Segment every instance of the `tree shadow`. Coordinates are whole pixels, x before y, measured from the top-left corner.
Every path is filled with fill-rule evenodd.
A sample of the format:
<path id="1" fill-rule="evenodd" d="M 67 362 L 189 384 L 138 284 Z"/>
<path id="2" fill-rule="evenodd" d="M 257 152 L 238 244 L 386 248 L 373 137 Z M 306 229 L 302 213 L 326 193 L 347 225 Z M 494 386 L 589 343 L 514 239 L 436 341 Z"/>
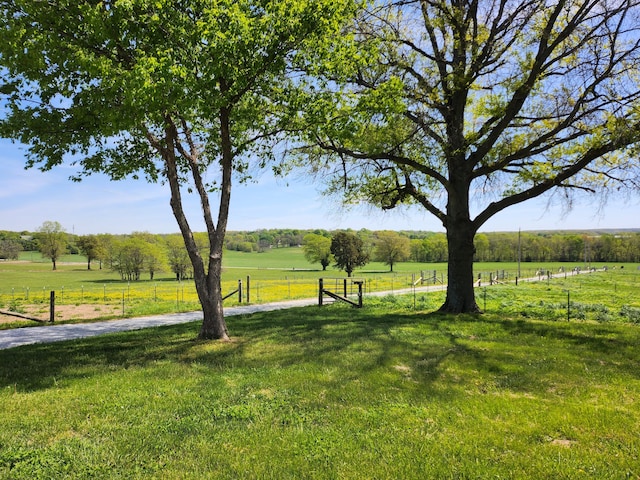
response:
<path id="1" fill-rule="evenodd" d="M 146 367 L 160 361 L 171 361 L 204 365 L 217 373 L 236 368 L 287 368 L 309 363 L 323 365 L 340 372 L 339 381 L 357 380 L 381 368 L 393 369 L 399 356 L 406 363 L 423 362 L 423 368 L 416 374 L 421 382 L 429 382 L 437 378 L 437 367 L 443 360 L 460 349 L 454 345 L 436 343 L 426 346 L 416 345 L 416 339 L 403 339 L 393 331 L 412 326 L 416 321 L 415 314 L 372 314 L 351 308 L 304 307 L 281 311 L 229 317 L 228 324 L 233 337 L 231 342 L 209 342 L 196 340 L 199 323 L 193 323 L 108 335 L 87 339 L 26 346 L 0 351 L 0 387 L 10 386 L 21 391 L 33 391 L 51 388 L 62 378 L 70 381 L 102 374 L 106 368 L 114 371 L 136 367 Z M 439 330 L 434 322 L 433 332 Z"/>
<path id="2" fill-rule="evenodd" d="M 0 351 L 0 386 L 11 386 L 22 391 L 31 391 L 50 388 L 61 378 L 72 380 L 98 374 L 106 367 L 114 370 L 147 365 L 158 360 L 178 356 L 189 348 L 195 335 L 195 329 L 193 323 L 173 326 L 129 332 L 108 334 L 85 339 L 23 346 Z"/>
<path id="3" fill-rule="evenodd" d="M 539 322 L 516 319 L 518 320 L 503 321 L 499 322 L 503 329 L 514 335 L 519 335 L 523 334 L 556 339 L 569 342 L 575 347 L 580 347 L 593 352 L 600 352 L 607 355 L 614 355 L 631 348 L 637 348 L 640 331 L 632 327 L 621 325 L 609 325 L 573 322 Z M 623 336 L 625 331 L 629 336 Z"/>
<path id="4" fill-rule="evenodd" d="M 104 374 L 105 369 L 114 370 L 151 366 L 160 361 L 166 361 L 200 365 L 215 375 L 238 369 L 283 369 L 308 367 L 309 371 L 331 370 L 335 375 L 313 381 L 322 382 L 325 389 L 339 389 L 344 382 L 360 382 L 377 375 L 386 375 L 395 387 L 399 385 L 417 395 L 454 395 L 467 384 L 476 380 L 496 387 L 522 391 L 545 389 L 549 371 L 530 367 L 541 347 L 522 353 L 521 345 L 510 345 L 510 338 L 553 338 L 577 348 L 598 352 L 604 357 L 613 357 L 610 368 L 638 377 L 638 360 L 621 361 L 621 352 L 630 351 L 639 334 L 623 338 L 614 337 L 610 328 L 591 325 L 575 329 L 558 324 L 505 320 L 482 316 L 458 316 L 410 311 L 386 313 L 380 309 L 371 310 L 335 305 L 329 307 L 303 307 L 286 310 L 228 317 L 227 321 L 232 337 L 231 342 L 209 342 L 196 340 L 199 322 L 116 334 L 73 341 L 34 345 L 0 351 L 0 387 L 12 387 L 23 392 L 52 388 L 59 379 L 71 380 Z"/>

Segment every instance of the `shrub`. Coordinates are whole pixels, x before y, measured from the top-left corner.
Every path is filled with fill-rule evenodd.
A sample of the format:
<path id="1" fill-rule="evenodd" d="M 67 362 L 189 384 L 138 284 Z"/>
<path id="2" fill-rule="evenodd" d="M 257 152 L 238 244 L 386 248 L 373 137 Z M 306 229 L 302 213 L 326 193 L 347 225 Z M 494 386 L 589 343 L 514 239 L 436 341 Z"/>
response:
<path id="1" fill-rule="evenodd" d="M 623 305 L 620 311 L 620 315 L 628 321 L 635 324 L 640 324 L 640 308 L 635 308 L 627 305 Z"/>

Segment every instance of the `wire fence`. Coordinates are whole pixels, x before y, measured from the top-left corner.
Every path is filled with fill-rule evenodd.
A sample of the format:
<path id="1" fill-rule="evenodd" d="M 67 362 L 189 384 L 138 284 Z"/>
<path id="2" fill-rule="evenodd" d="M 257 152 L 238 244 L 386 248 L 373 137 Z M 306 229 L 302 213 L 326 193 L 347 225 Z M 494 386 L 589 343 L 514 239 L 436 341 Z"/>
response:
<path id="1" fill-rule="evenodd" d="M 474 273 L 477 302 L 482 310 L 525 316 L 545 315 L 545 318 L 607 321 L 618 317 L 640 324 L 640 304 L 638 299 L 639 273 L 618 271 L 571 268 L 554 269 L 533 268 L 519 271 L 509 270 L 479 271 Z M 35 313 L 38 318 L 46 317 L 51 298 L 51 291 L 55 290 L 55 305 L 60 306 L 95 307 L 95 318 L 106 316 L 128 316 L 196 310 L 200 308 L 194 282 L 180 281 L 146 282 L 115 282 L 67 287 L 13 287 L 0 290 L 0 309 L 18 312 Z M 250 278 L 223 281 L 222 286 L 223 295 L 228 295 L 224 305 L 231 306 L 243 303 L 261 303 L 318 297 L 318 277 L 288 275 L 280 279 L 257 279 Z M 414 273 L 368 273 L 362 276 L 364 295 L 378 292 L 427 294 L 434 291 L 446 291 L 447 273 L 435 270 L 424 270 Z M 595 299 L 591 289 L 582 291 L 582 284 L 590 282 L 592 276 L 603 298 Z M 340 289 L 344 278 L 325 279 L 326 288 Z M 518 289 L 518 284 L 528 284 L 528 289 Z"/>

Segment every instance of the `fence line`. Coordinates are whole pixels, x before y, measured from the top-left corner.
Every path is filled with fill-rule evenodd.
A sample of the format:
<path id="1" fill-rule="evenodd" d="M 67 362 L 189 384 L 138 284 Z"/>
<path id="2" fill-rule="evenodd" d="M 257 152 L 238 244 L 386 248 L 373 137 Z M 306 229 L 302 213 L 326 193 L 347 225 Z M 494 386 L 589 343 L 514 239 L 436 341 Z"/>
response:
<path id="1" fill-rule="evenodd" d="M 164 303 L 165 312 L 168 303 L 173 303 L 176 309 L 198 309 L 198 299 L 193 282 L 160 282 L 148 283 L 127 282 L 123 283 L 104 283 L 97 285 L 83 285 L 73 288 L 61 286 L 56 289 L 56 305 L 109 305 L 120 310 L 123 315 L 136 305 L 147 303 Z M 318 296 L 318 279 L 304 276 L 287 276 L 278 280 L 248 280 L 241 292 L 225 301 L 225 305 L 229 306 L 250 300 L 254 303 L 264 303 L 291 299 L 312 298 Z M 499 293 L 491 289 L 487 291 L 486 287 L 494 285 L 516 285 L 520 282 L 535 282 L 549 285 L 585 272 L 576 268 L 552 272 L 541 268 L 526 270 L 520 279 L 514 271 L 502 270 L 475 272 L 476 285 L 485 289 L 477 294 L 478 305 L 485 308 L 497 308 L 491 305 Z M 442 272 L 422 270 L 418 273 L 407 273 L 371 275 L 361 276 L 366 279 L 362 289 L 365 295 L 377 292 L 424 291 L 438 286 L 440 291 L 446 288 L 446 277 Z M 545 306 L 536 305 L 543 300 L 531 299 L 531 309 L 565 309 L 565 316 L 570 319 L 595 318 L 600 321 L 613 314 L 589 299 L 581 298 L 578 286 L 571 289 L 545 293 Z M 22 287 L 0 290 L 0 309 L 20 311 L 20 306 L 49 304 L 51 288 L 45 286 L 41 288 Z M 637 319 L 637 305 L 630 299 L 619 306 L 625 309 L 624 314 Z M 223 296 L 237 288 L 239 281 L 223 281 Z M 637 279 L 639 273 L 634 273 L 633 282 Z"/>
<path id="2" fill-rule="evenodd" d="M 198 298 L 194 283 L 185 281 L 177 283 L 155 282 L 151 285 L 147 282 L 141 283 L 135 281 L 124 283 L 114 282 L 104 283 L 98 286 L 81 285 L 80 287 L 55 287 L 46 286 L 35 288 L 26 286 L 0 290 L 0 305 L 15 303 L 41 303 L 48 302 L 50 290 L 57 290 L 57 302 L 60 304 L 121 302 L 123 294 L 127 303 L 138 301 L 174 301 L 178 303 L 198 302 Z M 251 279 L 251 284 L 244 287 L 245 297 L 256 303 L 303 298 L 311 298 L 317 295 L 317 286 L 318 278 L 286 276 L 279 280 L 259 280 Z M 422 270 L 418 273 L 408 273 L 377 275 L 361 275 L 366 280 L 364 293 L 401 290 L 414 287 L 447 286 L 447 277 L 444 272 L 433 270 Z M 580 273 L 577 269 L 559 272 L 553 272 L 542 269 L 528 269 L 519 279 L 517 272 L 504 270 L 474 272 L 477 287 L 499 283 L 550 280 L 562 277 L 566 278 Z M 222 283 L 223 296 L 237 289 L 238 280 L 229 280 Z M 233 295 L 226 303 L 232 303 L 236 301 Z"/>

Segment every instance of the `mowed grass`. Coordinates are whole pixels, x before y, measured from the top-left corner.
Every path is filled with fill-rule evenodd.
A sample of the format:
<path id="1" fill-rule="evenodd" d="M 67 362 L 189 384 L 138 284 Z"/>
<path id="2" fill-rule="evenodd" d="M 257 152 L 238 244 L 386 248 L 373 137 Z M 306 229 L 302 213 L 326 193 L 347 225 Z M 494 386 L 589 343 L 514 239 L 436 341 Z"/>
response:
<path id="1" fill-rule="evenodd" d="M 0 478 L 327 479 L 528 478 L 545 479 L 640 479 L 640 328 L 630 324 L 558 321 L 490 311 L 483 315 L 446 316 L 427 312 L 437 294 L 369 299 L 362 310 L 343 306 L 311 307 L 228 318 L 233 340 L 227 343 L 195 341 L 198 323 L 112 335 L 79 341 L 21 347 L 0 352 Z"/>

